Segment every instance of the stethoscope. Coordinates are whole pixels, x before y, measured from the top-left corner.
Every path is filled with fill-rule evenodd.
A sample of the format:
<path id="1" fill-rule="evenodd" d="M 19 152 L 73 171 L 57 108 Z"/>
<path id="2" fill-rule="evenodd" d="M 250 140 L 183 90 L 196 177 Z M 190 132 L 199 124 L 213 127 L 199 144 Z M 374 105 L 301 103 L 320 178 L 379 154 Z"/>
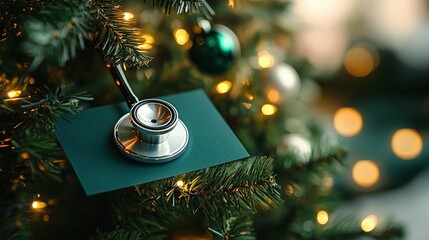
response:
<path id="1" fill-rule="evenodd" d="M 114 141 L 121 152 L 127 156 L 137 161 L 148 163 L 162 163 L 171 161 L 179 157 L 185 151 L 189 138 L 189 133 L 184 123 L 179 118 L 178 110 L 170 103 L 164 100 L 158 99 L 145 99 L 140 101 L 133 92 L 127 80 L 121 65 L 117 65 L 110 68 L 116 84 L 125 98 L 131 112 L 121 117 L 114 127 Z"/>

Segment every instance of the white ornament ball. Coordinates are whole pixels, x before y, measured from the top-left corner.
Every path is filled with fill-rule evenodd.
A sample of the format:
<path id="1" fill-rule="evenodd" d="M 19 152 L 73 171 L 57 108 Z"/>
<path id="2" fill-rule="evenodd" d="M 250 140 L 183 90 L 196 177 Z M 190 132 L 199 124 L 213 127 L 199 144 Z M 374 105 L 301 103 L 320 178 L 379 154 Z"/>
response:
<path id="1" fill-rule="evenodd" d="M 277 153 L 280 155 L 290 155 L 294 156 L 297 160 L 303 163 L 306 163 L 310 160 L 312 152 L 311 144 L 309 140 L 304 136 L 300 134 L 288 134 L 283 136 L 277 148 Z"/>
<path id="2" fill-rule="evenodd" d="M 272 67 L 269 77 L 272 82 L 282 95 L 283 98 L 288 99 L 295 98 L 298 96 L 300 89 L 300 78 L 296 70 L 290 65 L 285 63 L 281 63 Z"/>

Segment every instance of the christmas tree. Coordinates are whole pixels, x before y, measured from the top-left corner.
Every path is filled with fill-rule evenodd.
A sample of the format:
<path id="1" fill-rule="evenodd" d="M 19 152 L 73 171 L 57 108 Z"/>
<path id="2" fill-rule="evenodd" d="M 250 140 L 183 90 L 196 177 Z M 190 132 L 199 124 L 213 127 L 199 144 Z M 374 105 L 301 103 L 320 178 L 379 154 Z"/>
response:
<path id="1" fill-rule="evenodd" d="M 333 176 L 346 161 L 346 152 L 334 137 L 326 133 L 322 124 L 308 114 L 316 82 L 312 78 L 312 68 L 306 61 L 290 54 L 294 26 L 288 15 L 289 2 L 284 0 L 256 1 L 155 0 L 151 3 L 143 1 L 67 1 L 12 0 L 0 2 L 1 37 L 0 42 L 0 108 L 1 112 L 0 145 L 0 239 L 285 239 L 394 239 L 403 237 L 403 228 L 390 222 L 379 223 L 376 228 L 370 217 L 365 224 L 353 216 L 345 216 L 335 210 L 341 200 L 333 188 Z M 68 159 L 57 140 L 57 120 L 68 114 L 82 114 L 82 109 L 121 102 L 123 97 L 114 82 L 110 70 L 116 80 L 115 69 L 123 70 L 135 94 L 145 99 L 196 89 L 203 89 L 248 151 L 252 157 L 114 191 L 88 196 L 84 192 Z"/>

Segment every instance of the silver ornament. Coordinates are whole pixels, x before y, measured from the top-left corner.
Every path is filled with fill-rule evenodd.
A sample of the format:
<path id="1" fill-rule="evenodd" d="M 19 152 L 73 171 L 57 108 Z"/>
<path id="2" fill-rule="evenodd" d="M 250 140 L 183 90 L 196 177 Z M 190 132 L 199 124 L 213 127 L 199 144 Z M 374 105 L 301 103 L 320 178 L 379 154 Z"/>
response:
<path id="1" fill-rule="evenodd" d="M 307 163 L 310 160 L 312 152 L 311 144 L 309 140 L 304 136 L 300 134 L 287 134 L 282 137 L 282 138 L 277 148 L 277 153 L 280 155 L 290 155 L 294 156 L 297 160 L 303 163 Z"/>

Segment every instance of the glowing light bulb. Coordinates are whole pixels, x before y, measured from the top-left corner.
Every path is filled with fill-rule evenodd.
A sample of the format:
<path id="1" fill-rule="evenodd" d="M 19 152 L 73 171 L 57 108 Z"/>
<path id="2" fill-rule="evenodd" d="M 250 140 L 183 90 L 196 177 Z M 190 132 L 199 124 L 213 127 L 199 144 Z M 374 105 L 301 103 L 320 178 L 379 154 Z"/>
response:
<path id="1" fill-rule="evenodd" d="M 179 45 L 185 45 L 189 40 L 190 36 L 186 30 L 184 29 L 178 29 L 174 32 L 174 36 L 176 41 Z"/>
<path id="2" fill-rule="evenodd" d="M 335 113 L 333 121 L 334 121 L 334 126 L 337 132 L 341 135 L 347 137 L 351 137 L 357 135 L 361 130 L 363 126 L 363 122 L 361 114 L 355 109 L 353 108 L 345 107 L 347 108 L 341 108 Z"/>
<path id="3" fill-rule="evenodd" d="M 348 73 L 353 76 L 358 77 L 365 77 L 369 75 L 376 67 L 378 63 L 378 55 L 375 49 L 371 45 L 367 44 L 359 44 L 352 48 L 346 53 L 344 61 L 344 66 Z"/>
<path id="4" fill-rule="evenodd" d="M 33 201 L 32 204 L 32 208 L 35 209 L 42 209 L 46 207 L 46 203 L 41 201 Z"/>
<path id="5" fill-rule="evenodd" d="M 182 188 L 184 186 L 184 182 L 182 180 L 178 180 L 176 183 L 176 186 L 180 188 Z"/>
<path id="6" fill-rule="evenodd" d="M 361 229 L 365 232 L 371 232 L 376 227 L 378 220 L 377 216 L 373 215 L 370 215 L 368 216 L 362 220 L 361 225 Z"/>
<path id="7" fill-rule="evenodd" d="M 141 37 L 145 39 L 144 43 L 138 46 L 139 49 L 144 50 L 148 50 L 153 48 L 153 44 L 155 43 L 155 40 L 153 36 L 149 34 L 145 34 Z"/>
<path id="8" fill-rule="evenodd" d="M 19 97 L 22 92 L 21 90 L 12 90 L 7 93 L 7 94 L 9 98 L 14 98 Z"/>
<path id="9" fill-rule="evenodd" d="M 30 154 L 27 152 L 22 152 L 20 155 L 20 157 L 22 160 L 26 160 L 30 158 Z"/>
<path id="10" fill-rule="evenodd" d="M 277 111 L 277 107 L 275 105 L 269 104 L 264 104 L 261 108 L 261 112 L 265 115 L 267 116 L 275 114 Z"/>
<path id="11" fill-rule="evenodd" d="M 124 12 L 123 15 L 123 19 L 127 21 L 129 21 L 133 19 L 134 19 L 134 15 L 132 13 L 128 12 Z"/>
<path id="12" fill-rule="evenodd" d="M 274 57 L 267 51 L 263 50 L 263 51 L 258 52 L 258 65 L 262 68 L 269 68 L 273 66 L 275 62 Z"/>
<path id="13" fill-rule="evenodd" d="M 235 0 L 230 0 L 228 1 L 228 5 L 230 8 L 234 8 L 235 6 Z"/>
<path id="14" fill-rule="evenodd" d="M 217 84 L 216 89 L 216 91 L 220 94 L 224 94 L 228 92 L 228 90 L 229 92 L 232 86 L 232 82 L 228 80 L 224 80 Z"/>
<path id="15" fill-rule="evenodd" d="M 320 225 L 324 225 L 328 223 L 329 219 L 329 215 L 328 212 L 324 210 L 321 210 L 317 212 L 317 217 L 316 215 L 317 221 Z"/>
<path id="16" fill-rule="evenodd" d="M 421 136 L 416 130 L 412 129 L 408 129 L 404 128 L 398 130 L 393 134 L 391 142 L 391 146 L 392 150 L 396 156 L 404 160 L 410 160 L 415 158 L 421 154 L 423 147 L 423 141 Z"/>
<path id="17" fill-rule="evenodd" d="M 279 101 L 280 97 L 279 91 L 278 91 L 275 89 L 269 89 L 267 93 L 267 99 L 271 102 L 275 103 Z"/>
<path id="18" fill-rule="evenodd" d="M 370 187 L 374 185 L 379 179 L 380 175 L 380 171 L 378 165 L 374 162 L 370 160 L 358 160 L 353 166 L 352 171 L 352 175 L 353 179 L 356 183 L 358 185 L 362 187 Z"/>

